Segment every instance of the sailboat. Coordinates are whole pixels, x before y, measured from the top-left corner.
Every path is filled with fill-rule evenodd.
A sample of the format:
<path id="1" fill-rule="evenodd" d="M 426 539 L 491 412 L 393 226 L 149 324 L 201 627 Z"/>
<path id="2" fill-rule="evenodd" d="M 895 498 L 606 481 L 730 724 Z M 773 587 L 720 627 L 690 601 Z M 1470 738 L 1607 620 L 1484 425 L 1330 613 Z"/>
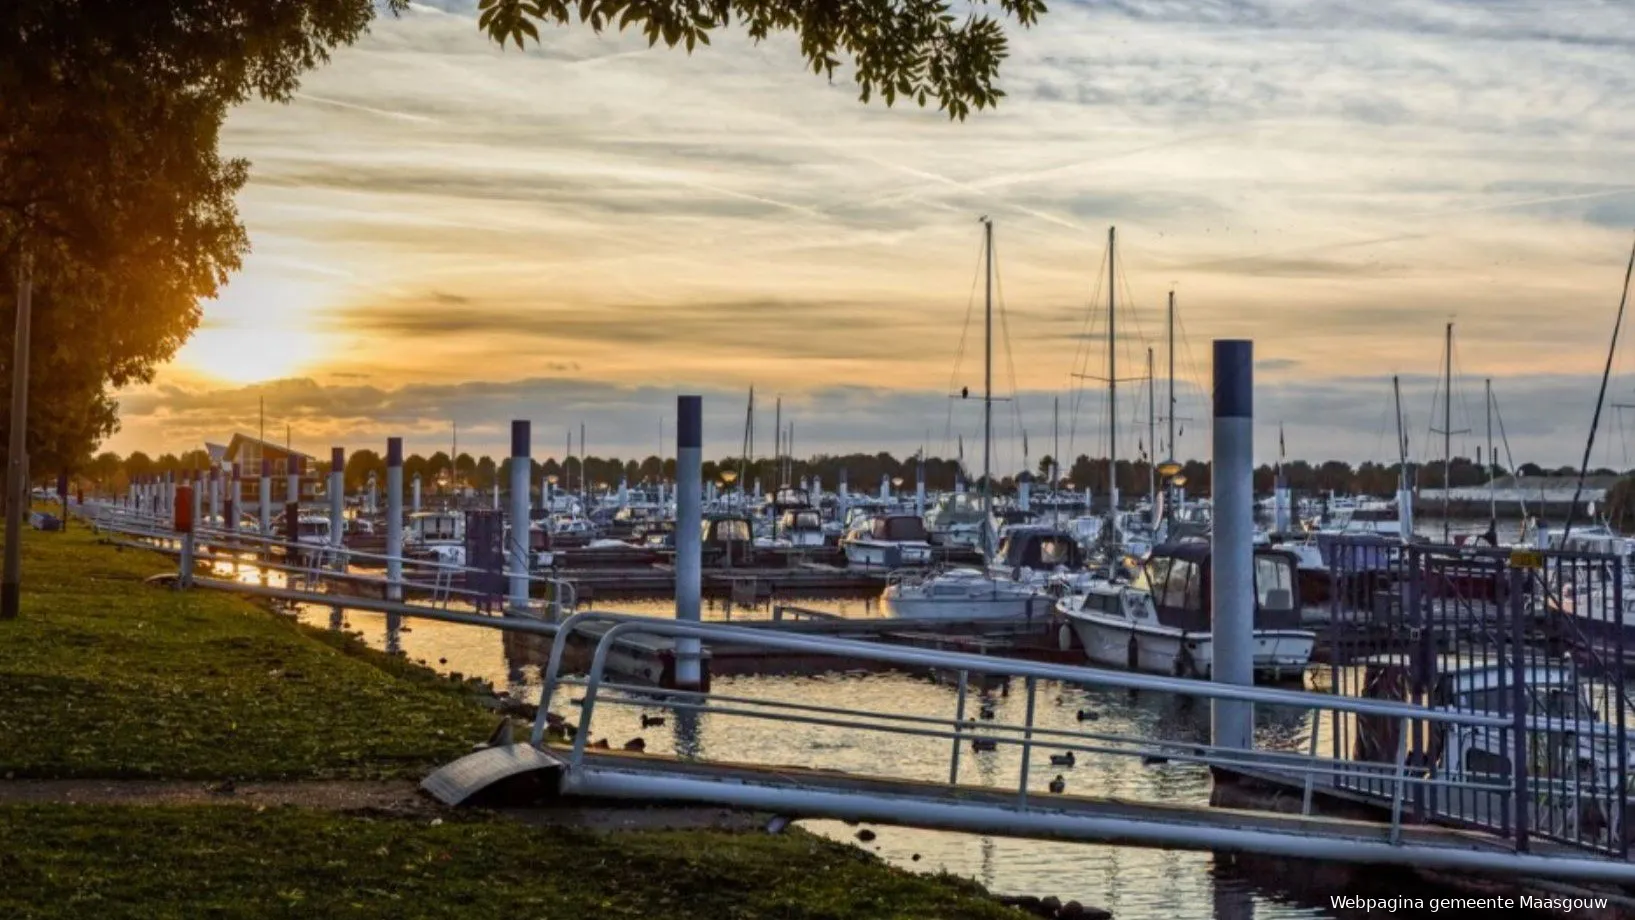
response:
<path id="1" fill-rule="evenodd" d="M 898 617 L 961 619 L 1003 619 L 1047 615 L 1072 573 L 1082 570 L 1084 559 L 1076 541 L 1066 532 L 1042 525 L 1011 528 L 996 548 L 992 488 L 992 335 L 994 276 L 993 224 L 983 216 L 984 236 L 985 302 L 984 435 L 979 541 L 989 563 L 983 568 L 963 567 L 931 571 L 915 570 L 892 572 L 882 595 L 882 605 L 888 615 Z M 954 497 L 968 503 L 962 494 Z"/>

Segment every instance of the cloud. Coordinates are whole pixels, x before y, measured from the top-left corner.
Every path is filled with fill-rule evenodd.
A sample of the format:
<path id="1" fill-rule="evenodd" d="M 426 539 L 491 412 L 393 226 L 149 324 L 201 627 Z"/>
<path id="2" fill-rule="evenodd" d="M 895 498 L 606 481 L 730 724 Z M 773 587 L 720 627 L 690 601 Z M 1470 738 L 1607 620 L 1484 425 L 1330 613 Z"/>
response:
<path id="1" fill-rule="evenodd" d="M 1445 321 L 1456 321 L 1461 362 L 1496 379 L 1513 436 L 1545 429 L 1536 449 L 1568 453 L 1562 406 L 1585 404 L 1572 375 L 1599 370 L 1635 203 L 1626 165 L 1635 157 L 1634 75 L 1635 7 L 1587 0 L 1386 0 L 1361 6 L 1273 0 L 1082 0 L 1054 6 L 1035 29 L 1012 31 L 1003 105 L 959 125 L 921 109 L 862 106 L 846 73 L 831 83 L 806 72 L 790 35 L 755 44 L 732 28 L 694 55 L 648 49 L 642 37 L 551 27 L 526 51 L 498 49 L 476 30 L 472 0 L 437 0 L 377 21 L 368 37 L 310 76 L 292 105 L 244 105 L 225 128 L 226 151 L 255 163 L 240 203 L 255 247 L 245 270 L 206 311 L 206 326 L 234 333 L 199 339 L 159 381 L 173 390 L 127 393 L 128 422 L 115 448 L 197 435 L 244 416 L 246 392 L 196 380 L 199 373 L 287 378 L 269 385 L 314 432 L 436 431 L 447 417 L 503 419 L 516 399 L 573 396 L 576 415 L 631 426 L 633 443 L 654 424 L 677 387 L 707 382 L 712 404 L 737 401 L 750 383 L 807 407 L 808 444 L 912 437 L 914 426 L 948 427 L 947 383 L 979 383 L 982 317 L 980 214 L 996 220 L 996 378 L 1042 400 L 1104 361 L 1107 226 L 1118 225 L 1119 361 L 1138 368 L 1149 344 L 1165 357 L 1163 302 L 1172 289 L 1180 306 L 1178 369 L 1198 381 L 1211 337 L 1252 337 L 1269 382 L 1261 403 L 1341 450 L 1370 451 L 1388 376 L 1435 371 Z"/>

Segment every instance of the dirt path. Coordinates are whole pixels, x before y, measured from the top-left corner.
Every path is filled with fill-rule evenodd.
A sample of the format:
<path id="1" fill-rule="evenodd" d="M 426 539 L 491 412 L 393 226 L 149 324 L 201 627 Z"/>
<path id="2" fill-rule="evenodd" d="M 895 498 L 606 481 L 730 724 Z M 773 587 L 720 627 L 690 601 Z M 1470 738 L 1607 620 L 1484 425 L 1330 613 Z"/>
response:
<path id="1" fill-rule="evenodd" d="M 200 804 L 266 806 L 295 806 L 347 812 L 367 811 L 407 816 L 435 816 L 452 810 L 421 792 L 413 781 L 324 781 L 227 783 L 200 781 L 101 780 L 49 780 L 17 779 L 0 781 L 0 804 L 159 805 Z M 718 808 L 575 804 L 571 805 L 500 809 L 501 813 L 519 822 L 538 825 L 569 826 L 602 831 L 676 829 L 711 829 L 744 830 L 764 828 L 772 816 Z"/>

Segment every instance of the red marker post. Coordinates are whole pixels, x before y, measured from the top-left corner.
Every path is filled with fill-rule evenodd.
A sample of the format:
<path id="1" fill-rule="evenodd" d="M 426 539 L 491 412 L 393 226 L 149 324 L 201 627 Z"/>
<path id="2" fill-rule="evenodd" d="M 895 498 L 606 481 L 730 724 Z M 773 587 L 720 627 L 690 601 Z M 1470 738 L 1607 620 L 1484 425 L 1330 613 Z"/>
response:
<path id="1" fill-rule="evenodd" d="M 184 482 L 175 488 L 172 512 L 173 530 L 180 535 L 181 547 L 178 586 L 184 588 L 191 587 L 194 568 L 194 530 L 193 507 L 193 487 Z"/>

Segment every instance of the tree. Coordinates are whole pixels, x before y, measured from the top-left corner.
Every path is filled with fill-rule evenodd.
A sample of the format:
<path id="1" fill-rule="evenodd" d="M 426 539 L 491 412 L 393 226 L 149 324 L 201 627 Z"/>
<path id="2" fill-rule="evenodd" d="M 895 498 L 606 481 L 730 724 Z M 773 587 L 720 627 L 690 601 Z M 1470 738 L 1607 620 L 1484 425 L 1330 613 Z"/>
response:
<path id="1" fill-rule="evenodd" d="M 198 325 L 200 299 L 214 297 L 248 247 L 233 199 L 247 178 L 247 164 L 218 154 L 219 130 L 229 108 L 255 95 L 274 101 L 289 100 L 303 72 L 324 61 L 329 47 L 356 39 L 372 17 L 371 0 L 168 0 L 163 2 L 9 0 L 0 6 L 0 288 L 0 372 L 10 379 L 16 303 L 10 292 L 24 262 L 30 262 L 33 285 L 28 448 L 33 468 L 73 466 L 118 426 L 111 389 L 151 379 L 154 367 L 171 356 Z M 0 452 L 8 441 L 10 407 L 0 406 Z"/>
<path id="2" fill-rule="evenodd" d="M 738 21 L 757 43 L 775 32 L 797 33 L 803 56 L 814 72 L 832 79 L 843 58 L 849 60 L 863 102 L 881 94 L 889 107 L 900 95 L 924 106 L 933 101 L 952 119 L 964 119 L 973 106 L 979 110 L 995 105 L 1004 93 L 993 86 L 1001 62 L 1008 56 L 1008 43 L 999 20 L 979 12 L 957 17 L 946 0 L 901 0 L 895 3 L 843 0 L 817 4 L 788 0 L 655 0 L 645 3 L 614 0 L 480 0 L 479 26 L 494 40 L 524 47 L 526 37 L 539 41 L 538 21 L 565 25 L 575 18 L 599 32 L 607 26 L 639 26 L 652 46 L 662 40 L 670 48 L 683 43 L 690 54 L 698 44 L 709 45 L 711 33 Z M 1032 26 L 1046 9 L 1042 0 L 997 0 L 1002 17 L 1013 19 L 1022 27 Z M 394 9 L 406 8 L 408 0 L 389 0 Z"/>

